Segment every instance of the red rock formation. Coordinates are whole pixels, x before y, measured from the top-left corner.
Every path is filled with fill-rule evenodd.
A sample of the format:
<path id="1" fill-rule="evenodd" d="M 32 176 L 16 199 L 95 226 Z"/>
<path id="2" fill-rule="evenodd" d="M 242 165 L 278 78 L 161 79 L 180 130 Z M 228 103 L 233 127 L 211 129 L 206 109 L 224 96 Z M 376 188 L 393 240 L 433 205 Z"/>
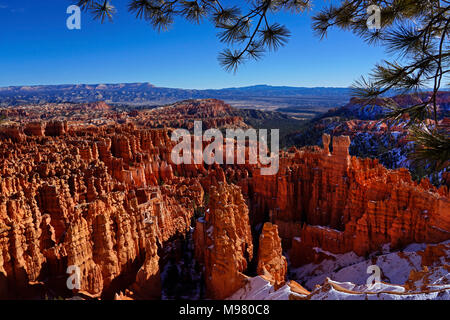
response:
<path id="1" fill-rule="evenodd" d="M 247 128 L 247 126 L 241 117 L 235 115 L 235 112 L 232 107 L 219 100 L 213 99 L 204 99 L 202 100 L 187 100 L 171 105 L 142 112 L 138 114 L 134 113 L 136 123 L 143 126 L 158 127 L 162 127 L 185 128 L 190 130 L 194 128 L 194 121 L 202 121 L 203 129 L 218 128 Z"/>
<path id="2" fill-rule="evenodd" d="M 4 125 L 0 126 L 0 136 L 6 139 L 9 139 L 14 142 L 22 142 L 25 138 L 25 136 L 23 132 L 23 128 L 22 128 L 16 124 L 7 124 L 9 125 Z"/>
<path id="3" fill-rule="evenodd" d="M 150 131 L 126 127 L 113 127 L 109 132 L 99 129 L 91 133 L 84 131 L 72 130 L 70 135 L 47 137 L 29 136 L 26 144 L 21 145 L 9 137 L 0 141 L 0 223 L 0 280 L 2 297 L 12 298 L 32 294 L 30 287 L 36 283 L 41 283 L 63 294 L 67 293 L 66 281 L 69 275 L 65 272 L 69 266 L 79 267 L 81 276 L 81 287 L 75 290 L 91 297 L 97 297 L 124 287 L 129 280 L 123 278 L 136 277 L 137 294 L 141 297 L 157 297 L 161 294 L 157 284 L 159 269 L 155 245 L 169 240 L 173 235 L 188 232 L 193 212 L 192 201 L 203 203 L 203 190 L 198 180 L 171 176 L 169 166 L 160 159 L 167 159 L 169 152 L 166 132 L 160 130 Z M 117 152 L 116 157 L 111 154 L 111 137 L 120 133 L 133 153 Z M 155 226 L 151 234 L 146 226 L 145 219 L 153 219 Z M 158 187 L 158 179 L 168 183 Z M 46 143 L 42 145 L 40 139 L 45 139 Z"/>
<path id="4" fill-rule="evenodd" d="M 270 223 L 265 223 L 259 239 L 258 260 L 257 273 L 260 275 L 269 275 L 277 289 L 285 284 L 287 269 L 287 263 L 286 259 L 282 254 L 281 240 L 278 234 L 278 227 Z"/>
<path id="5" fill-rule="evenodd" d="M 243 273 L 247 270 L 248 262 L 252 259 L 253 253 L 253 249 L 252 238 L 248 215 L 248 210 L 239 187 L 222 183 L 217 186 L 212 186 L 209 192 L 209 206 L 204 220 L 198 220 L 194 235 L 197 260 L 204 264 L 205 268 L 205 279 L 207 296 L 214 299 L 223 299 L 229 296 L 239 289 L 244 286 L 246 277 Z"/>
<path id="6" fill-rule="evenodd" d="M 49 136 L 59 136 L 67 133 L 68 129 L 68 125 L 67 121 L 51 121 L 46 124 L 45 130 L 45 134 Z"/>
<path id="7" fill-rule="evenodd" d="M 97 102 L 82 104 L 80 107 L 80 109 L 84 109 L 87 111 L 98 111 L 96 110 L 104 111 L 108 111 L 112 109 L 112 108 L 103 101 L 99 101 Z"/>
<path id="8" fill-rule="evenodd" d="M 154 222 L 147 222 L 147 228 L 151 230 L 148 232 L 149 236 L 145 241 L 146 257 L 144 263 L 139 270 L 136 277 L 135 289 L 137 293 L 141 298 L 152 299 L 157 299 L 161 297 L 161 280 L 159 266 L 159 257 L 157 251 L 158 249 L 156 241 L 157 241 L 156 236 L 154 232 L 155 227 Z"/>
<path id="9" fill-rule="evenodd" d="M 280 170 L 276 176 L 259 176 L 257 171 L 249 181 L 249 197 L 253 203 L 251 215 L 260 222 L 266 217 L 279 226 L 279 231 L 285 248 L 291 247 L 291 260 L 294 266 L 320 259 L 321 253 L 317 254 L 315 247 L 334 253 L 342 253 L 352 251 L 362 255 L 378 250 L 386 243 L 398 248 L 413 242 L 437 243 L 450 238 L 450 209 L 448 191 L 445 187 L 438 190 L 425 182 L 418 184 L 413 182 L 407 170 L 387 170 L 375 160 L 351 158 L 348 153 L 349 138 L 334 138 L 332 155 L 328 152 L 329 137 L 324 136 L 325 149 L 311 148 L 283 155 L 280 160 Z"/>
<path id="10" fill-rule="evenodd" d="M 29 135 L 38 136 L 45 136 L 45 123 L 41 122 L 29 122 L 31 123 L 27 123 L 24 129 L 25 134 Z"/>
<path id="11" fill-rule="evenodd" d="M 319 260 L 331 253 L 355 252 L 362 255 L 378 250 L 385 242 L 399 248 L 413 242 L 434 243 L 449 239 L 450 230 L 449 193 L 447 188 L 435 189 L 429 182 L 414 183 L 406 170 L 388 170 L 373 160 L 351 158 L 348 152 L 349 138 L 333 138 L 333 148 L 330 154 L 331 137 L 324 135 L 324 149 L 315 147 L 281 153 L 279 174 L 272 176 L 260 176 L 257 166 L 243 165 L 226 166 L 176 165 L 171 163 L 170 154 L 174 145 L 168 129 L 146 129 L 139 126 L 139 122 L 151 124 L 152 110 L 139 112 L 136 120 L 129 124 L 128 117 L 103 106 L 94 107 L 90 117 L 81 106 L 68 104 L 57 107 L 52 115 L 50 106 L 42 106 L 44 114 L 26 106 L 10 113 L 18 123 L 0 127 L 0 298 L 45 296 L 39 290 L 43 288 L 68 296 L 66 267 L 75 266 L 81 270 L 81 288 L 76 290 L 88 297 L 108 297 L 159 298 L 161 290 L 158 250 L 177 236 L 181 237 L 189 231 L 195 208 L 202 207 L 209 196 L 209 208 L 204 219 L 197 220 L 194 234 L 196 259 L 204 265 L 204 276 L 208 297 L 225 298 L 241 287 L 246 279 L 245 272 L 253 254 L 250 226 L 270 221 L 263 229 L 258 256 L 259 270 L 281 284 L 285 280 L 286 262 L 281 253 L 280 239 L 294 266 Z M 235 126 L 241 119 L 231 119 L 226 105 L 210 100 L 216 107 L 208 110 L 208 104 L 193 101 L 174 107 L 174 117 L 161 118 L 161 125 L 185 126 L 193 120 L 205 118 L 212 125 Z M 66 110 L 73 110 L 76 122 L 64 123 Z M 30 123 L 21 122 L 25 113 L 30 115 Z M 46 122 L 33 122 L 42 117 Z"/>

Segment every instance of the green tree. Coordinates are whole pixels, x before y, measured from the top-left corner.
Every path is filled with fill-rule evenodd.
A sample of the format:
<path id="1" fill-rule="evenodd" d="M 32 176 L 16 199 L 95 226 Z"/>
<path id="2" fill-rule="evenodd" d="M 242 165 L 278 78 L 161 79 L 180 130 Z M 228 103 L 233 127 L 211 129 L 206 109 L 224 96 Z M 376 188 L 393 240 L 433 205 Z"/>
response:
<path id="1" fill-rule="evenodd" d="M 334 1 L 313 16 L 312 27 L 321 38 L 325 38 L 329 29 L 334 27 L 353 32 L 369 44 L 385 46 L 393 58 L 376 65 L 372 73 L 366 78 L 364 77 L 354 83 L 354 95 L 361 98 L 364 106 L 370 107 L 376 104 L 388 109 L 387 120 L 398 121 L 407 118 L 411 131 L 411 138 L 415 141 L 416 149 L 413 156 L 416 161 L 422 161 L 435 171 L 449 166 L 450 152 L 449 130 L 439 125 L 438 92 L 444 82 L 448 80 L 450 56 L 449 33 L 449 24 L 450 0 L 343 0 Z M 238 6 L 227 6 L 224 0 L 199 0 L 195 1 L 167 0 L 129 0 L 128 10 L 138 18 L 146 20 L 158 31 L 167 30 L 177 16 L 182 17 L 194 23 L 201 23 L 207 20 L 211 21 L 218 30 L 218 39 L 229 47 L 219 54 L 219 62 L 226 70 L 236 72 L 239 66 L 247 60 L 258 60 L 268 51 L 274 51 L 286 44 L 290 36 L 289 30 L 279 23 L 270 21 L 281 11 L 289 11 L 297 15 L 312 6 L 312 0 L 252 0 L 244 1 Z M 109 0 L 79 0 L 78 5 L 102 21 L 112 18 L 115 11 L 114 7 Z M 432 91 L 424 101 L 405 108 L 384 97 L 387 92 L 405 92 L 420 95 L 424 88 L 432 87 Z M 369 28 L 368 21 L 374 4 L 380 12 L 380 28 Z"/>
<path id="2" fill-rule="evenodd" d="M 352 1 L 342 1 L 337 5 L 331 5 L 314 17 L 313 27 L 320 36 L 324 37 L 331 26 L 352 31 L 370 44 L 381 45 L 386 47 L 392 58 L 376 65 L 368 78 L 363 77 L 354 84 L 354 94 L 361 98 L 364 106 L 369 107 L 380 105 L 388 110 L 386 119 L 396 122 L 408 119 L 411 140 L 415 141 L 415 150 L 412 154 L 412 158 L 418 165 L 422 164 L 433 171 L 438 171 L 449 167 L 450 151 L 450 141 L 448 128 L 439 125 L 438 92 L 444 81 L 448 81 L 450 57 L 449 45 L 450 1 L 420 0 L 365 1 L 354 0 Z M 402 107 L 391 99 L 382 96 L 391 91 L 403 93 L 412 93 L 420 98 L 417 103 L 407 107 Z M 367 28 L 367 8 L 372 4 L 377 4 L 381 19 L 380 28 L 374 29 Z M 432 94 L 423 94 L 423 89 L 432 86 Z M 433 119 L 432 123 L 426 119 Z"/>

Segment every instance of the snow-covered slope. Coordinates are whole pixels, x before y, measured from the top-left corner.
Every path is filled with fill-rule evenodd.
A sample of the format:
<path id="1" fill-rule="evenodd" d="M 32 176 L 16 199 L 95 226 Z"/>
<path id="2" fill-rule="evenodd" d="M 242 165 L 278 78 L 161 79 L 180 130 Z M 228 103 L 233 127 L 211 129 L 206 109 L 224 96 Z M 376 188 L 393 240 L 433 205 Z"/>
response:
<path id="1" fill-rule="evenodd" d="M 382 252 L 373 255 L 367 259 L 358 256 L 352 252 L 338 255 L 327 252 L 329 257 L 318 264 L 309 264 L 293 270 L 289 273 L 289 278 L 301 283 L 307 289 L 312 291 L 309 295 L 305 290 L 302 294 L 291 285 L 287 284 L 276 290 L 270 282 L 263 277 L 250 278 L 246 286 L 235 293 L 228 299 L 237 300 L 282 300 L 295 299 L 318 300 L 407 300 L 450 299 L 450 240 L 440 244 L 412 244 L 401 251 L 389 252 L 389 246 L 385 245 Z M 380 281 L 367 284 L 373 270 L 368 266 L 374 266 L 380 270 Z"/>
<path id="2" fill-rule="evenodd" d="M 363 260 L 352 253 L 341 255 L 331 255 L 330 258 L 317 265 L 310 264 L 299 268 L 293 273 L 296 278 L 301 277 L 305 282 L 305 287 L 309 289 L 315 288 L 307 298 L 315 300 L 320 299 L 392 299 L 396 300 L 409 299 L 419 300 L 428 299 L 450 299 L 450 240 L 441 244 L 434 245 L 416 244 L 410 245 L 401 251 L 393 252 L 388 252 L 389 248 L 385 246 L 382 254 L 372 256 L 367 260 Z M 380 270 L 380 281 L 375 283 L 367 284 L 369 278 L 374 270 L 368 267 L 373 266 Z"/>
<path id="3" fill-rule="evenodd" d="M 277 290 L 275 288 L 269 281 L 260 276 L 249 278 L 249 279 L 246 285 L 231 296 L 226 300 L 289 300 L 291 295 L 295 296 L 299 298 L 305 298 L 306 296 L 293 291 L 291 287 L 287 284 Z"/>
<path id="4" fill-rule="evenodd" d="M 359 286 L 349 282 L 338 282 L 327 279 L 325 283 L 310 294 L 307 298 L 310 300 L 446 300 L 450 299 L 450 286 L 434 290 L 426 290 L 418 292 L 407 292 L 403 286 L 380 283 L 372 286 L 364 285 L 359 285 Z"/>

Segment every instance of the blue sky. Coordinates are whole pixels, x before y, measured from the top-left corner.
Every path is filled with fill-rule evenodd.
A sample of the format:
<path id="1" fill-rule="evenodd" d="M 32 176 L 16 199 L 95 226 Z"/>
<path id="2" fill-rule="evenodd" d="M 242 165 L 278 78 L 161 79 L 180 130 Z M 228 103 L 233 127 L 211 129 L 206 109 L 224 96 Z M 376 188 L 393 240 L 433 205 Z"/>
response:
<path id="1" fill-rule="evenodd" d="M 146 22 L 135 19 L 126 9 L 127 0 L 113 0 L 117 10 L 114 22 L 102 24 L 86 13 L 82 13 L 82 30 L 67 30 L 66 25 L 66 8 L 74 2 L 67 0 L 21 0 L 0 0 L 0 86 L 22 85 L 89 83 L 149 82 L 157 86 L 196 89 L 234 87 L 261 84 L 314 87 L 319 86 L 347 87 L 357 78 L 368 73 L 376 62 L 381 61 L 386 55 L 382 48 L 368 46 L 351 33 L 334 30 L 322 41 L 311 31 L 311 14 L 292 15 L 283 13 L 271 20 L 285 24 L 293 34 L 287 46 L 274 53 L 269 53 L 260 61 L 247 63 L 235 74 L 225 72 L 217 62 L 218 52 L 224 47 L 217 41 L 215 28 L 207 21 L 201 25 L 194 25 L 178 19 L 169 32 L 157 33 Z M 312 13 L 320 6 L 321 1 L 317 1 Z"/>

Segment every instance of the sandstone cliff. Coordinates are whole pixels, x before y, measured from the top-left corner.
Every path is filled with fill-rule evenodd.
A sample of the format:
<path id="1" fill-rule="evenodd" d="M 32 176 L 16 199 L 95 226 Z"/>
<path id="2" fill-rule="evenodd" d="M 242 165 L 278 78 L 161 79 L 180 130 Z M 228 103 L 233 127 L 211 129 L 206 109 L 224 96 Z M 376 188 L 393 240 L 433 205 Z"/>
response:
<path id="1" fill-rule="evenodd" d="M 97 129 L 93 132 L 72 130 L 68 136 L 64 133 L 65 124 L 60 126 L 55 124 L 50 131 L 23 138 L 27 141 L 20 145 L 10 139 L 0 140 L 2 162 L 0 166 L 0 280 L 3 297 L 28 296 L 34 292 L 31 288 L 52 287 L 56 292 L 65 293 L 68 267 L 74 266 L 80 269 L 80 288 L 73 290 L 95 297 L 106 295 L 133 283 L 134 278 L 142 296 L 158 297 L 157 281 L 159 269 L 156 244 L 165 242 L 177 233 L 184 233 L 189 229 L 193 213 L 192 201 L 202 202 L 203 190 L 197 180 L 173 177 L 163 159 L 167 159 L 170 144 L 166 131 L 137 130 L 130 126 L 114 127 L 109 130 Z M 149 220 L 154 222 L 154 230 L 146 227 Z M 167 181 L 166 185 L 159 186 L 160 181 Z"/>
<path id="2" fill-rule="evenodd" d="M 196 250 L 196 256 L 197 260 L 204 264 L 204 273 L 207 296 L 216 299 L 224 299 L 239 289 L 244 286 L 246 277 L 243 273 L 247 270 L 248 262 L 253 258 L 253 249 L 252 238 L 248 215 L 248 209 L 243 198 L 239 187 L 221 183 L 217 186 L 212 186 L 209 192 L 210 196 L 208 209 L 204 220 L 197 221 L 194 237 Z"/>
<path id="3" fill-rule="evenodd" d="M 318 248 L 334 253 L 354 251 L 361 256 L 380 249 L 383 244 L 390 243 L 393 248 L 399 248 L 413 242 L 435 243 L 449 239 L 450 233 L 450 206 L 448 189 L 444 187 L 437 189 L 424 179 L 419 185 L 413 181 L 406 169 L 388 170 L 375 160 L 350 157 L 348 150 L 350 142 L 348 138 L 334 137 L 332 154 L 329 150 L 330 137 L 324 135 L 324 149 L 310 148 L 295 150 L 282 156 L 280 163 L 280 170 L 276 176 L 261 176 L 256 173 L 249 181 L 248 196 L 253 204 L 251 208 L 251 215 L 255 223 L 267 219 L 278 225 L 279 230 L 285 249 L 290 248 L 291 263 L 296 266 L 322 258 L 313 248 Z"/>
<path id="4" fill-rule="evenodd" d="M 374 160 L 349 157 L 349 137 L 323 137 L 324 148 L 312 147 L 280 153 L 280 171 L 274 176 L 261 176 L 257 165 L 173 165 L 169 156 L 174 145 L 168 129 L 149 129 L 138 125 L 189 127 L 194 119 L 211 119 L 210 125 L 235 126 L 241 119 L 229 119 L 227 106 L 214 100 L 207 103 L 195 101 L 171 107 L 175 117 L 160 118 L 161 123 L 151 123 L 152 111 L 147 116 L 138 111 L 134 121 L 102 104 L 94 105 L 91 118 L 85 113 L 76 113 L 80 120 L 68 122 L 63 118 L 66 111 L 80 112 L 80 106 L 58 106 L 54 115 L 37 113 L 33 108 L 24 107 L 14 111 L 18 121 L 0 128 L 0 298 L 42 298 L 50 292 L 55 295 L 81 294 L 90 298 L 161 298 L 163 258 L 160 251 L 173 245 L 174 238 L 183 238 L 194 228 L 195 258 L 203 267 L 203 281 L 209 298 L 226 298 L 245 285 L 253 252 L 252 228 L 256 239 L 263 224 L 256 258 L 256 272 L 279 288 L 286 282 L 287 266 L 283 253 L 289 253 L 291 268 L 329 258 L 336 254 L 353 252 L 361 256 L 380 251 L 384 244 L 400 249 L 411 243 L 437 243 L 450 239 L 450 211 L 449 192 L 446 186 L 436 190 L 426 179 L 416 184 L 406 169 L 388 170 Z M 80 287 L 69 291 L 67 285 L 67 269 L 72 266 L 80 269 Z M 430 248 L 424 255 L 430 260 L 442 253 Z M 193 216 L 204 209 L 205 218 Z M 30 121 L 21 122 L 25 115 L 30 115 Z M 101 113 L 106 115 L 101 121 L 95 117 Z"/>
<path id="5" fill-rule="evenodd" d="M 257 273 L 260 275 L 266 275 L 273 281 L 275 288 L 279 288 L 285 284 L 287 269 L 287 262 L 285 257 L 283 256 L 282 251 L 281 240 L 278 234 L 278 227 L 270 223 L 265 223 L 259 239 L 259 243 Z"/>

